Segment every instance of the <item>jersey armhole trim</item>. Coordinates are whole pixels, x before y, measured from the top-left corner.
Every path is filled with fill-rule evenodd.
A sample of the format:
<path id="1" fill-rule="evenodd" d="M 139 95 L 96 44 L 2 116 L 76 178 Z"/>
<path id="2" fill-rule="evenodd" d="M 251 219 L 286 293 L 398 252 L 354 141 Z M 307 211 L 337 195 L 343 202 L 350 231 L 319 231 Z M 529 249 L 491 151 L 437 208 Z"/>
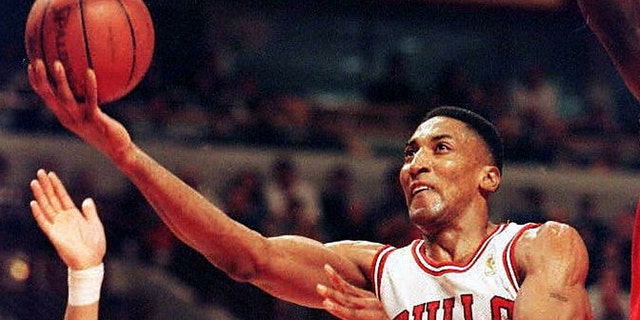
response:
<path id="1" fill-rule="evenodd" d="M 386 245 L 381 248 L 378 251 L 375 255 L 372 261 L 372 265 L 370 269 L 371 274 L 370 275 L 371 282 L 373 283 L 374 292 L 377 298 L 380 299 L 380 287 L 384 265 L 390 253 L 397 249 L 390 245 Z"/>
<path id="2" fill-rule="evenodd" d="M 503 254 L 503 263 L 509 280 L 516 292 L 518 292 L 523 279 L 520 279 L 521 271 L 516 262 L 515 257 L 515 245 L 525 231 L 538 227 L 542 224 L 538 223 L 528 223 L 521 228 L 513 237 L 509 242 Z"/>

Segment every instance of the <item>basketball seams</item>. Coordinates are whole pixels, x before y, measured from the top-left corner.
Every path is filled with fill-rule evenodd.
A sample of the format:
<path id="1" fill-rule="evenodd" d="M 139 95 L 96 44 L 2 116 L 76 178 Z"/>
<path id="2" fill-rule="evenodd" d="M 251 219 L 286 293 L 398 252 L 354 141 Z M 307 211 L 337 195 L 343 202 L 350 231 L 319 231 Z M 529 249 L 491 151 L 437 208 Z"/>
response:
<path id="1" fill-rule="evenodd" d="M 132 22 L 131 15 L 127 7 L 122 0 L 117 1 L 125 16 L 128 24 L 131 37 L 132 45 L 132 51 L 131 49 L 132 57 L 132 61 L 126 87 L 128 88 L 130 86 L 134 76 L 137 63 L 137 50 L 138 50 L 135 30 Z"/>
<path id="2" fill-rule="evenodd" d="M 117 100 L 130 92 L 142 79 L 150 66 L 153 55 L 154 33 L 151 17 L 143 0 L 34 0 L 25 31 L 25 44 L 31 63 L 40 58 L 48 70 L 47 75 L 52 86 L 56 86 L 53 69 L 54 60 L 61 60 L 67 75 L 67 82 L 76 99 L 81 102 L 84 98 L 84 84 L 87 68 L 94 69 L 98 83 L 98 102 L 104 104 Z"/>
<path id="3" fill-rule="evenodd" d="M 45 66 L 49 65 L 48 64 L 48 61 L 45 48 L 45 24 L 47 15 L 51 2 L 50 0 L 48 2 L 47 0 L 41 16 L 39 34 L 39 44 L 41 52 L 41 58 Z M 56 82 L 52 82 L 53 78 L 51 74 L 48 73 L 47 75 L 50 81 L 50 82 L 54 83 Z"/>
<path id="4" fill-rule="evenodd" d="M 93 58 L 92 60 L 91 51 L 85 17 L 84 6 L 84 0 L 79 0 L 78 3 L 80 13 L 80 20 L 83 39 L 85 51 L 85 55 L 87 60 L 87 64 L 90 69 L 94 69 Z"/>

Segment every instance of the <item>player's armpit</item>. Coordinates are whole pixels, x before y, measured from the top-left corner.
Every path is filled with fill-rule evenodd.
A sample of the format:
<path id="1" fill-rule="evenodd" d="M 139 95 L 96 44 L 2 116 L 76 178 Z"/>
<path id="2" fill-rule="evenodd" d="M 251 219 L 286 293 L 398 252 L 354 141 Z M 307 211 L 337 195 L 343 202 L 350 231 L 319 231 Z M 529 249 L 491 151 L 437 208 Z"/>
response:
<path id="1" fill-rule="evenodd" d="M 554 222 L 548 222 L 537 228 L 529 230 L 518 240 L 515 249 L 515 259 L 524 279 L 520 287 L 514 308 L 514 319 L 592 319 L 591 310 L 585 286 L 585 281 L 588 270 L 588 257 L 585 245 L 577 231 L 568 225 Z"/>

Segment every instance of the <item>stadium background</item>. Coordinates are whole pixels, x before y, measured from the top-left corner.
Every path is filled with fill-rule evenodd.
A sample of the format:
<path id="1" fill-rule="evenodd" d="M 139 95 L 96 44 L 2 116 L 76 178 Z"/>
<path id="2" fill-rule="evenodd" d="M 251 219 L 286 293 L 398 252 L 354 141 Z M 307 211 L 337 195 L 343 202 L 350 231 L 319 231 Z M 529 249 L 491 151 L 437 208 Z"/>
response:
<path id="1" fill-rule="evenodd" d="M 269 211 L 258 186 L 252 198 L 253 215 L 244 221 L 266 233 L 295 232 L 327 241 L 337 238 L 364 239 L 400 244 L 410 240 L 403 235 L 414 233 L 405 220 L 396 185 L 387 178 L 398 168 L 402 144 L 426 110 L 438 104 L 456 104 L 476 110 L 497 123 L 505 134 L 508 151 L 504 184 L 493 202 L 494 219 L 562 220 L 578 227 L 589 246 L 592 262 L 588 285 L 599 319 L 625 318 L 628 277 L 629 226 L 640 187 L 640 147 L 638 141 L 638 104 L 624 86 L 598 42 L 583 21 L 573 1 L 509 5 L 412 1 L 146 1 L 155 23 L 157 44 L 153 64 L 144 82 L 127 98 L 103 108 L 126 124 L 139 144 L 217 203 L 232 207 L 231 197 L 235 180 L 248 181 L 253 174 L 259 187 L 271 183 L 274 164 L 287 160 L 315 189 L 320 208 L 313 226 L 294 225 L 285 231 L 264 212 Z M 0 151 L 2 155 L 0 164 L 0 267 L 0 319 L 57 319 L 63 314 L 66 272 L 32 221 L 27 207 L 29 181 L 38 167 L 56 170 L 70 185 L 75 198 L 97 197 L 109 241 L 107 280 L 103 292 L 103 319 L 327 319 L 326 314 L 277 302 L 246 285 L 234 283 L 209 266 L 204 259 L 175 241 L 129 184 L 106 160 L 60 128 L 30 91 L 25 79 L 26 64 L 22 36 L 30 1 L 4 0 L 0 16 Z M 337 219 L 352 230 L 332 229 L 327 208 L 337 202 L 347 209 Z M 538 98 L 541 92 L 554 103 L 532 110 L 518 105 L 518 97 Z M 538 92 L 524 85 L 528 75 L 537 75 L 547 91 Z M 329 194 L 339 179 L 353 184 L 339 195 Z M 618 304 L 602 305 L 608 293 L 618 297 Z M 617 280 L 614 288 L 601 286 L 602 281 Z M 393 82 L 389 70 L 402 76 Z"/>

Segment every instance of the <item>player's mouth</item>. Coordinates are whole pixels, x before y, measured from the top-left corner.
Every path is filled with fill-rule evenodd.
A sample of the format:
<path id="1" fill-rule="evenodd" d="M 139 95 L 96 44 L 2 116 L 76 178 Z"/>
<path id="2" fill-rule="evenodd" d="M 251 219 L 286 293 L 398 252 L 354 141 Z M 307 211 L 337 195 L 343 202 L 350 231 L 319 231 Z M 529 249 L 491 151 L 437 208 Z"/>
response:
<path id="1" fill-rule="evenodd" d="M 414 196 L 419 193 L 424 191 L 428 191 L 433 190 L 433 187 L 423 184 L 417 184 L 417 183 L 411 186 L 411 192 L 412 196 Z"/>

